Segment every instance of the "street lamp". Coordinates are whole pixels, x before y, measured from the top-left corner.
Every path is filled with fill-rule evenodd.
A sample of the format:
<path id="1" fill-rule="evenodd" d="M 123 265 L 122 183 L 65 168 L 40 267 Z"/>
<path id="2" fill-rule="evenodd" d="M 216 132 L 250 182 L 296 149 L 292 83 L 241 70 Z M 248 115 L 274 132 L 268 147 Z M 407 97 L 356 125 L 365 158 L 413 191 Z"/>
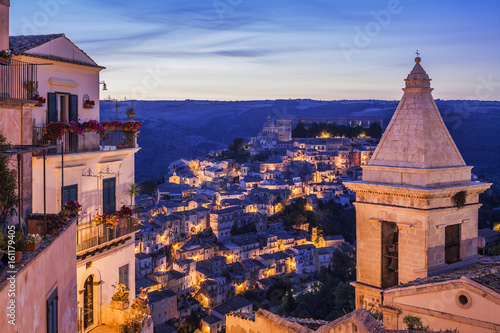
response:
<path id="1" fill-rule="evenodd" d="M 103 80 L 98 83 L 103 85 L 103 86 L 102 90 L 105 91 L 107 90 L 107 88 L 106 84 L 104 80 Z"/>

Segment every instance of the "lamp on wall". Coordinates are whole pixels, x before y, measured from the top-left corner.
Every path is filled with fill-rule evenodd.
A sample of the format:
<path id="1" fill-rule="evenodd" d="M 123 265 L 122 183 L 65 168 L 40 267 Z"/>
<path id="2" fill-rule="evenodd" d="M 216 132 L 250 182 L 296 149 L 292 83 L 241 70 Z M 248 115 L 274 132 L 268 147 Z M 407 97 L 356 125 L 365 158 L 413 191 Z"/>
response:
<path id="1" fill-rule="evenodd" d="M 103 86 L 102 90 L 106 91 L 107 89 L 107 88 L 106 84 L 104 80 L 103 80 L 100 82 L 98 83 L 103 85 Z"/>

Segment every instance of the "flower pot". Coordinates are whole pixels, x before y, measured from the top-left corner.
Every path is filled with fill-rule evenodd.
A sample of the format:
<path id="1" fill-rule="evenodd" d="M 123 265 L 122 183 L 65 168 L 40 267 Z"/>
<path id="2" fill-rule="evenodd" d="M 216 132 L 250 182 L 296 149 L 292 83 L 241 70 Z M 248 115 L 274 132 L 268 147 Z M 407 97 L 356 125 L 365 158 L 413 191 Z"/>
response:
<path id="1" fill-rule="evenodd" d="M 115 301 L 111 300 L 110 305 L 113 308 L 119 310 L 124 310 L 128 308 L 129 306 L 129 302 L 117 301 Z"/>
<path id="2" fill-rule="evenodd" d="M 22 261 L 22 255 L 23 251 L 15 251 L 15 264 L 20 264 Z"/>
<path id="3" fill-rule="evenodd" d="M 27 243 L 27 250 L 25 251 L 30 252 L 35 252 L 38 248 L 41 242 L 42 241 L 39 241 L 35 243 Z"/>

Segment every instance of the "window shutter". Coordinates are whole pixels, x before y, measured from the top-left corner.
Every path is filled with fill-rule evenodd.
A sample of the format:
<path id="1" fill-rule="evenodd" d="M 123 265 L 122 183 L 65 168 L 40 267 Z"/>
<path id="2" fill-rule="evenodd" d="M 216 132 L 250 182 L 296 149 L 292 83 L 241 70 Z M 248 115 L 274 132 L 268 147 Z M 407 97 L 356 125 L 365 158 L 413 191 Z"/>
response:
<path id="1" fill-rule="evenodd" d="M 72 121 L 78 121 L 78 96 L 76 95 L 70 95 L 69 98 L 69 120 Z"/>
<path id="2" fill-rule="evenodd" d="M 58 298 L 56 297 L 53 302 L 53 314 L 54 312 L 53 319 L 53 332 L 56 333 L 58 332 Z"/>
<path id="3" fill-rule="evenodd" d="M 110 197 L 109 202 L 109 207 L 110 213 L 114 213 L 116 211 L 116 207 L 115 188 L 115 178 L 111 178 L 113 179 L 110 179 L 109 188 Z"/>
<path id="4" fill-rule="evenodd" d="M 107 179 L 103 179 L 103 213 L 107 213 L 111 214 L 115 212 L 116 210 L 115 186 L 115 178 L 111 178 Z"/>
<path id="5" fill-rule="evenodd" d="M 124 284 L 128 289 L 129 287 L 128 279 L 129 277 L 129 266 L 127 263 L 126 265 L 119 267 L 119 283 Z"/>
<path id="6" fill-rule="evenodd" d="M 47 332 L 50 333 L 58 333 L 58 306 L 57 287 L 52 294 L 49 297 L 46 302 L 47 306 Z"/>
<path id="7" fill-rule="evenodd" d="M 103 214 L 109 213 L 109 183 L 107 179 L 104 179 L 103 182 Z"/>
<path id="8" fill-rule="evenodd" d="M 56 94 L 54 93 L 48 93 L 47 103 L 48 113 L 47 123 L 53 122 L 57 122 L 58 120 L 57 110 L 56 103 L 57 105 L 56 98 Z"/>

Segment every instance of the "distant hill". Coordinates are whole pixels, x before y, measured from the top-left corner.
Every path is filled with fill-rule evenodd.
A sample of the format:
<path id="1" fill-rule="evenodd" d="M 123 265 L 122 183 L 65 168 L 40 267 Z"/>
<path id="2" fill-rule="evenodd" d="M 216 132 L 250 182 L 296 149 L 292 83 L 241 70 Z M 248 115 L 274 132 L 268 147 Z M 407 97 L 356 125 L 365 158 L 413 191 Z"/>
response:
<path id="1" fill-rule="evenodd" d="M 262 128 L 268 114 L 275 118 L 286 116 L 378 116 L 384 120 L 384 128 L 389 122 L 399 101 L 362 100 L 358 101 L 321 101 L 302 99 L 298 100 L 276 100 L 223 102 L 219 101 L 134 101 L 135 110 L 138 115 L 136 119 L 143 123 L 138 139 L 141 149 L 136 155 L 136 182 L 158 179 L 167 172 L 169 163 L 182 157 L 192 158 L 204 155 L 211 150 L 225 148 L 236 137 L 249 138 L 256 135 Z M 474 165 L 473 173 L 485 174 L 491 177 L 500 177 L 500 138 L 499 134 L 500 124 L 500 101 L 451 101 L 435 100 L 449 130 L 468 165 Z M 100 102 L 101 120 L 114 120 L 116 116 L 114 102 Z M 119 102 L 118 118 L 126 121 L 125 110 L 132 102 Z"/>

